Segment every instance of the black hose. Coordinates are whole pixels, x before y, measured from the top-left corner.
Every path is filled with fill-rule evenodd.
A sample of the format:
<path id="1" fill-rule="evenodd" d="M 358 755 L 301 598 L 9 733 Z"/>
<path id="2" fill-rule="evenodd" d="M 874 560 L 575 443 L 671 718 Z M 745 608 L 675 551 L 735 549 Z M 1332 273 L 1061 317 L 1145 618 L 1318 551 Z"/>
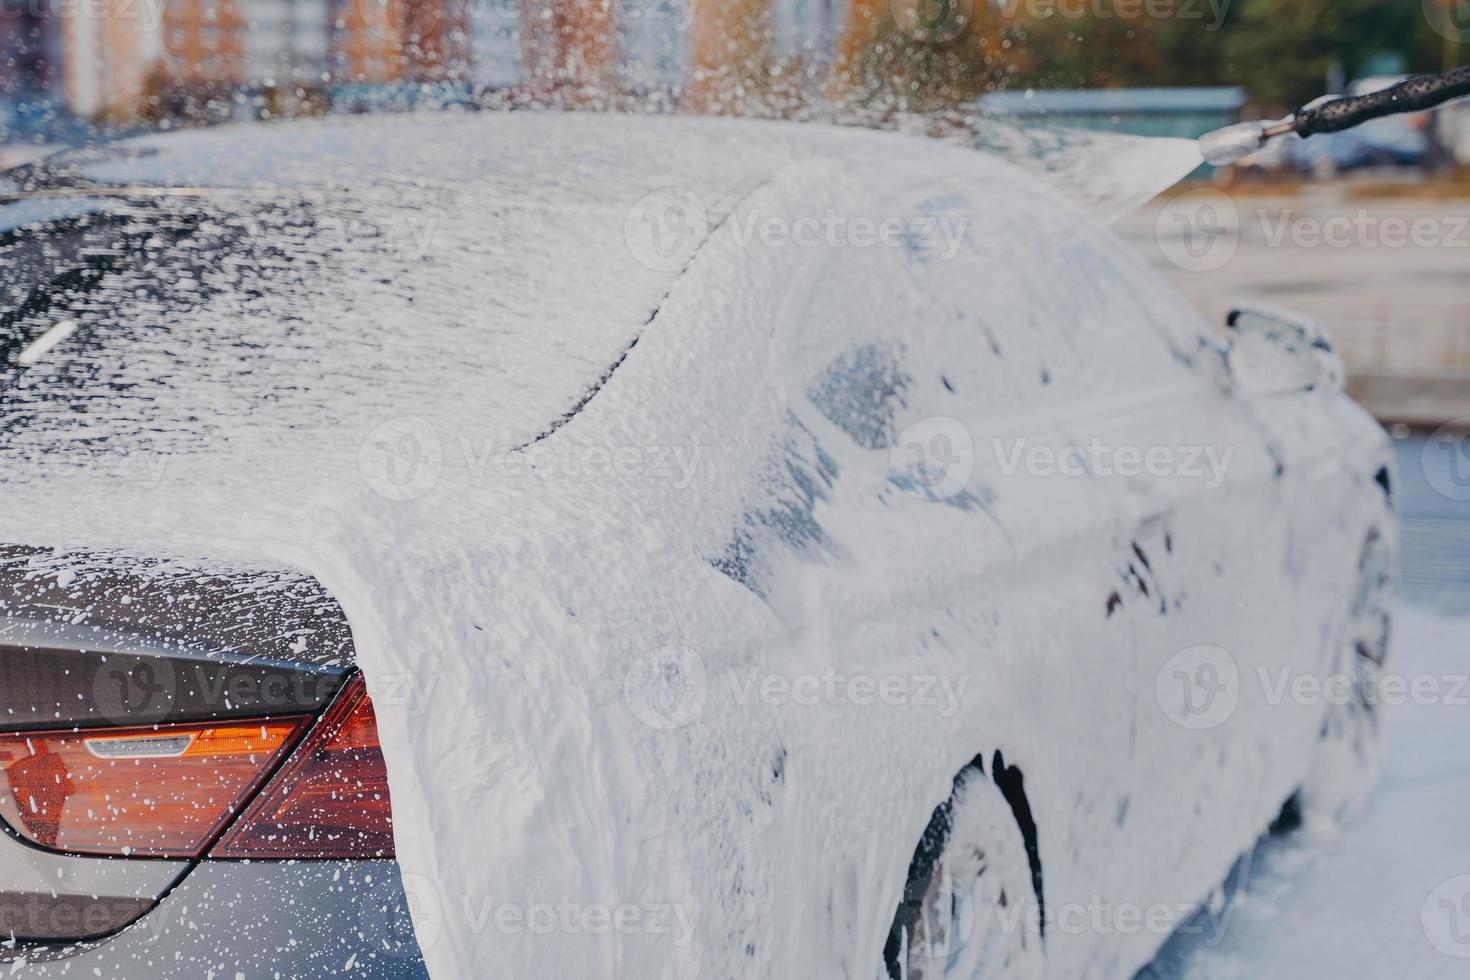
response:
<path id="1" fill-rule="evenodd" d="M 1300 109 L 1295 115 L 1295 132 L 1302 137 L 1345 130 L 1380 117 L 1402 113 L 1429 110 L 1453 99 L 1470 95 L 1470 65 L 1444 73 L 1413 76 L 1390 88 L 1363 96 L 1339 99 L 1316 107 Z"/>

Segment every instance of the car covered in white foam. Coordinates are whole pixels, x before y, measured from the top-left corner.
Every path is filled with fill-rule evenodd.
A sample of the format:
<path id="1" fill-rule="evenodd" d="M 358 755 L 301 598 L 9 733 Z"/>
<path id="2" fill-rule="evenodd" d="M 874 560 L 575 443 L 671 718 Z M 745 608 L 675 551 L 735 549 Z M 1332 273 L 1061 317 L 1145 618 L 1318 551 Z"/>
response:
<path id="1" fill-rule="evenodd" d="M 6 655 L 43 679 L 0 703 L 29 720 L 1 731 L 15 755 L 0 894 L 49 910 L 43 937 L 11 926 L 0 953 L 14 976 L 1129 977 L 1224 881 L 1236 858 L 1283 816 L 1330 820 L 1370 786 L 1380 737 L 1370 684 L 1388 654 L 1393 472 L 1388 442 L 1342 391 L 1341 366 L 1316 324 L 1273 310 L 1242 310 L 1217 332 L 1109 232 L 1055 190 L 974 149 L 883 133 L 770 123 L 514 113 L 255 126 L 145 138 L 54 158 L 4 176 L 0 533 L 6 552 Z M 299 844 L 318 835 L 300 811 L 268 810 L 275 765 L 289 766 L 359 670 L 374 705 L 392 795 L 392 842 L 362 851 Z M 98 818 L 52 796 L 25 813 L 65 760 L 116 776 L 119 763 L 168 774 L 221 719 L 273 726 L 270 765 L 235 779 L 208 833 L 169 848 L 149 837 L 152 802 Z M 93 711 L 57 679 L 81 656 L 116 664 L 123 693 L 183 659 L 327 678 L 285 705 L 209 700 L 185 683 L 167 697 L 165 739 L 124 726 L 133 702 Z M 100 885 L 48 887 L 58 869 L 83 881 L 109 881 L 116 902 L 105 930 L 57 927 L 61 910 L 85 911 Z M 21 747 L 43 734 L 57 747 L 48 769 Z M 359 770 L 320 791 L 363 794 Z M 172 864 L 120 842 L 149 839 Z"/>

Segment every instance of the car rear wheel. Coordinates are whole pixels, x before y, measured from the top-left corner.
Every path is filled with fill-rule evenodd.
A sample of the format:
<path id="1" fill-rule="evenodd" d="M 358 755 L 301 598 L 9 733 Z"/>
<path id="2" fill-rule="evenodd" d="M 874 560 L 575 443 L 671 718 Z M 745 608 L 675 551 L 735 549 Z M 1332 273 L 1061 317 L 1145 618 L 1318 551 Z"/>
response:
<path id="1" fill-rule="evenodd" d="M 1381 764 L 1383 736 L 1382 719 L 1377 696 L 1390 649 L 1394 594 L 1394 544 L 1376 529 L 1367 538 L 1359 563 L 1357 587 L 1351 599 L 1348 630 L 1333 668 L 1334 676 L 1343 675 L 1351 681 L 1348 698 L 1334 699 L 1323 722 L 1316 761 L 1300 795 L 1304 819 L 1337 821 L 1357 810 L 1373 786 Z"/>
<path id="2" fill-rule="evenodd" d="M 951 799 L 937 811 L 917 850 L 884 954 L 889 980 L 971 980 L 982 977 L 1030 980 L 1041 977 L 1041 917 L 1024 839 L 1009 803 L 999 788 L 976 766 L 969 767 L 956 779 Z"/>

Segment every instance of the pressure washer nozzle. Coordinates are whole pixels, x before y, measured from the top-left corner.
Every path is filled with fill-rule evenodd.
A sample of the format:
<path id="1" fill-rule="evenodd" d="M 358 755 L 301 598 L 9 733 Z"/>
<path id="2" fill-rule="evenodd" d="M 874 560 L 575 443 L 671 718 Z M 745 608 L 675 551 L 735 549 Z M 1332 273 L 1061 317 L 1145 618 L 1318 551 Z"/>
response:
<path id="1" fill-rule="evenodd" d="M 1234 163 L 1260 150 L 1271 138 L 1291 131 L 1289 126 L 1280 123 L 1272 124 L 1260 120 L 1233 125 L 1207 134 L 1199 139 L 1200 149 L 1206 162 L 1217 167 Z"/>
<path id="2" fill-rule="evenodd" d="M 1388 88 L 1365 95 L 1343 98 L 1326 95 L 1278 122 L 1247 122 L 1224 128 L 1201 137 L 1199 143 L 1204 159 L 1212 165 L 1221 166 L 1236 162 L 1264 147 L 1273 138 L 1294 133 L 1303 138 L 1350 129 L 1371 120 L 1401 113 L 1426 111 L 1470 94 L 1470 65 L 1439 74 L 1413 76 Z"/>

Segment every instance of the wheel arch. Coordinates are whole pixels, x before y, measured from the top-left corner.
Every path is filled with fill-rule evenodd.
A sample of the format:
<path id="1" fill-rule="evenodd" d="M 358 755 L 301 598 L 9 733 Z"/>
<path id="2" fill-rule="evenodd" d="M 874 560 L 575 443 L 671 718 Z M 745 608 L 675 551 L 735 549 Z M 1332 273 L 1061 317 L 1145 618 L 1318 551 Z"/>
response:
<path id="1" fill-rule="evenodd" d="M 1044 945 L 1047 926 L 1039 831 L 1025 787 L 1025 774 L 1018 765 L 1008 765 L 1001 749 L 995 749 L 988 761 L 985 752 L 978 754 L 957 772 L 952 781 L 950 794 L 935 810 L 916 847 L 907 872 L 904 887 L 884 949 L 884 961 L 890 976 L 898 976 L 898 960 L 903 932 L 917 919 L 924 888 L 949 840 L 952 828 L 954 803 L 962 781 L 974 772 L 990 780 L 1000 792 L 1008 805 L 1023 840 L 1040 917 L 1039 923 L 1041 938 Z"/>

